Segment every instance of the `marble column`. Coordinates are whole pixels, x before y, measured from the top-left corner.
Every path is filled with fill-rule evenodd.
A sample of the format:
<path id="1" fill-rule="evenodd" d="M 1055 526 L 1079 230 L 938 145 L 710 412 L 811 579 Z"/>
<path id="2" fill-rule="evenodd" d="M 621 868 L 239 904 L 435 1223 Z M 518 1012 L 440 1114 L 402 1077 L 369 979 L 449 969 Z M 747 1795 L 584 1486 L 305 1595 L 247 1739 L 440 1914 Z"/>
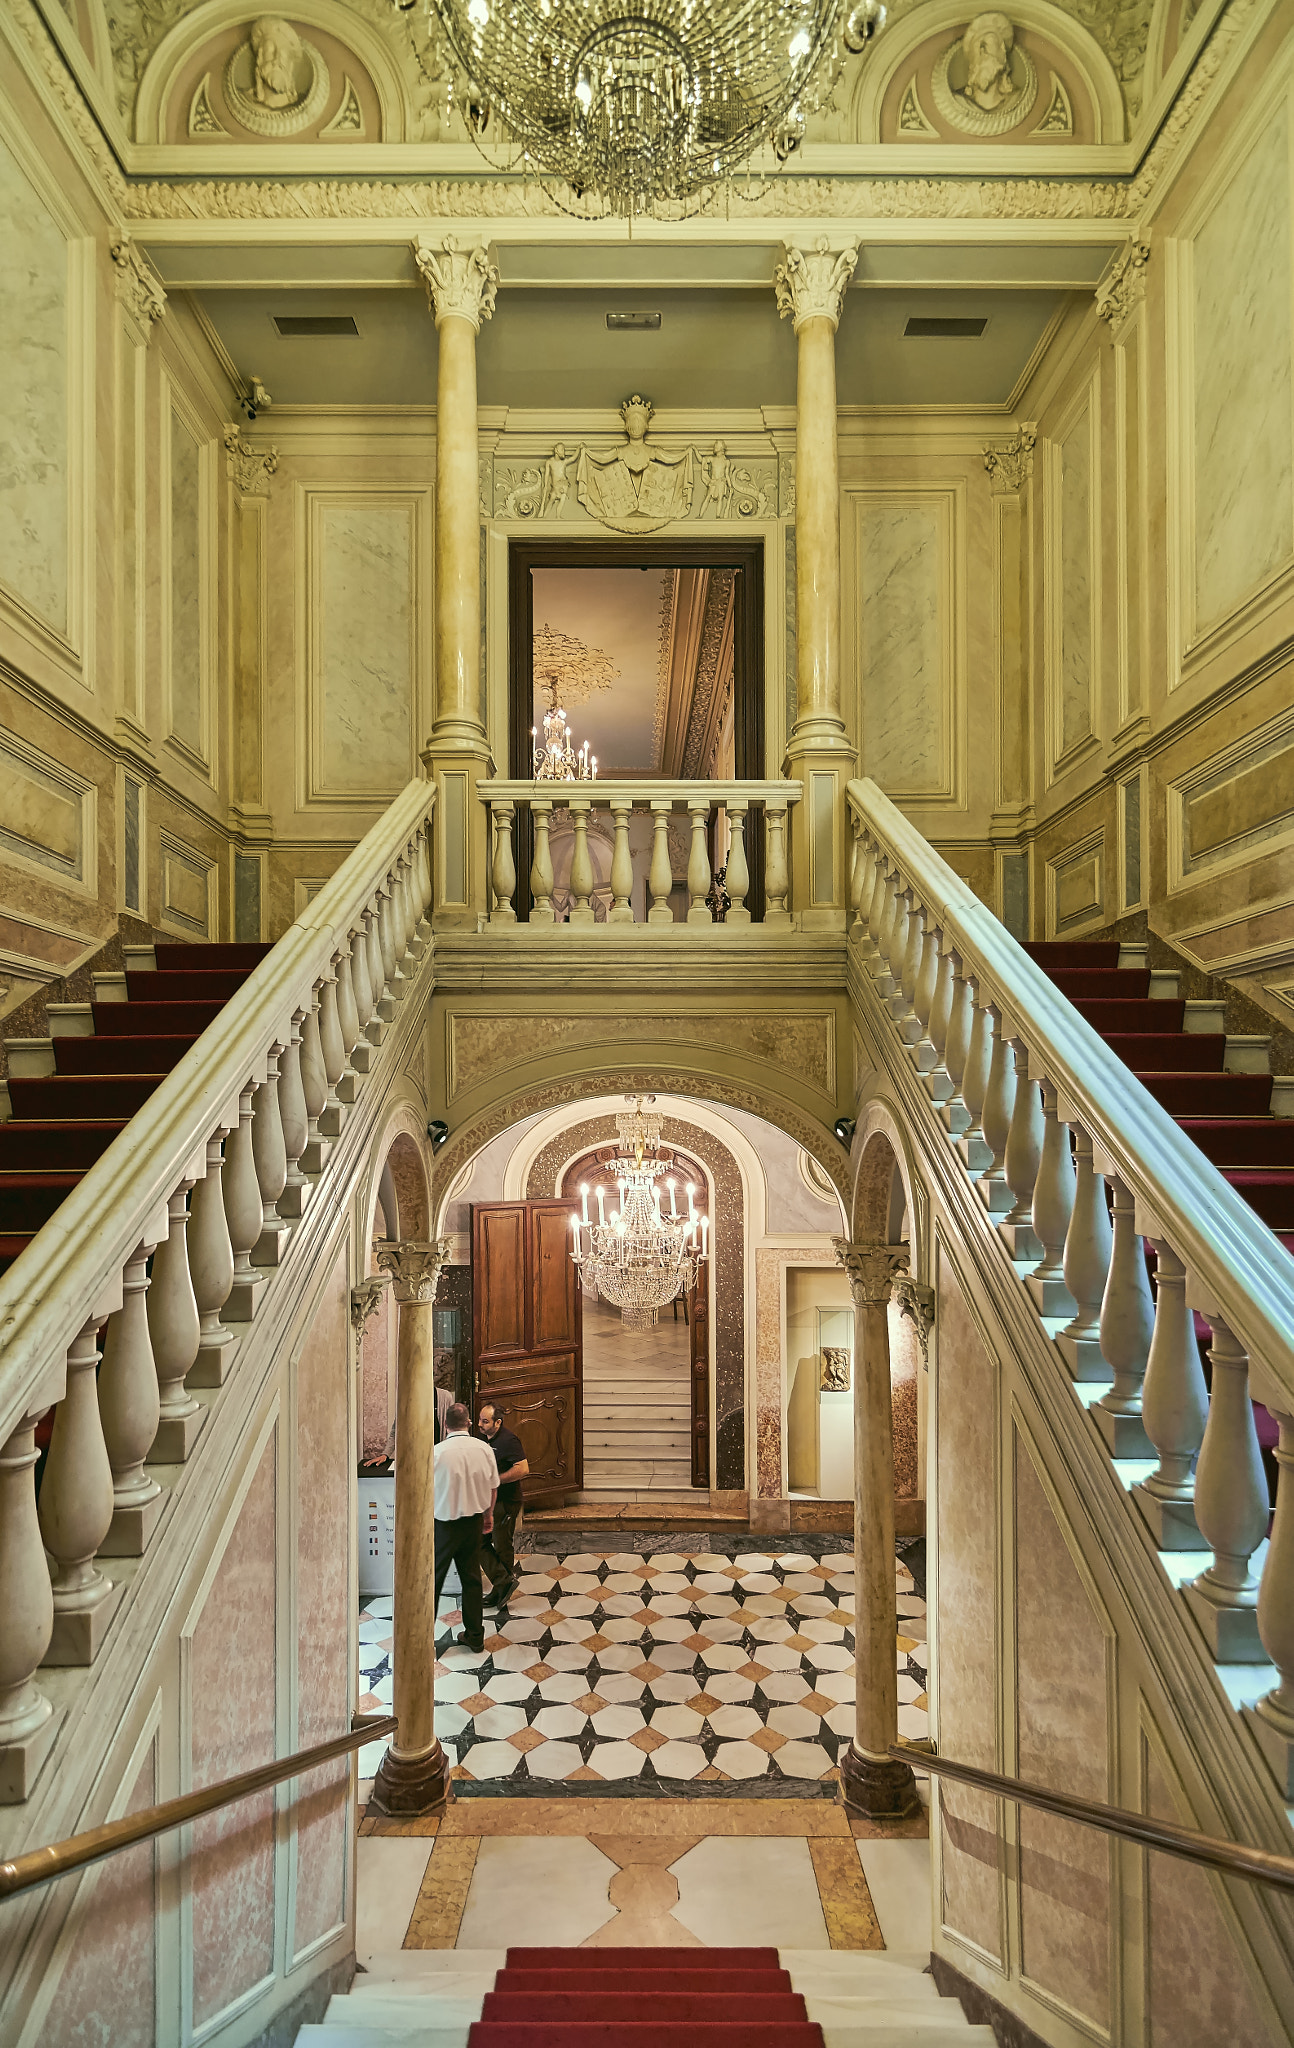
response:
<path id="1" fill-rule="evenodd" d="M 491 764 L 481 704 L 480 519 L 477 405 L 476 340 L 483 322 L 492 316 L 500 276 L 491 251 L 480 245 L 461 250 L 453 236 L 416 239 L 412 251 L 425 284 L 438 335 L 435 540 L 436 717 L 423 761 L 438 790 L 435 824 L 433 923 L 476 930 L 478 914 L 488 911 L 490 853 L 487 810 L 477 798 L 476 782 L 489 776 Z"/>
<path id="2" fill-rule="evenodd" d="M 887 1308 L 895 1278 L 907 1268 L 907 1247 L 837 1240 L 834 1247 L 849 1279 L 859 1324 L 855 1344 L 855 1630 L 856 1708 L 854 1739 L 840 1755 L 841 1795 L 846 1806 L 875 1818 L 899 1818 L 916 1811 L 919 1804 L 911 1766 L 888 1755 L 897 1737 L 897 1633 L 893 1429 Z"/>
<path id="3" fill-rule="evenodd" d="M 804 783 L 804 798 L 792 808 L 792 904 L 804 928 L 844 929 L 850 876 L 850 828 L 844 790 L 856 762 L 841 712 L 840 538 L 835 339 L 844 293 L 857 261 L 857 247 L 834 251 L 823 236 L 812 251 L 786 246 L 774 280 L 779 313 L 792 319 L 798 345 L 796 452 L 796 576 L 797 716 L 787 749 L 786 771 Z"/>
<path id="4" fill-rule="evenodd" d="M 435 1418 L 435 1389 L 433 1369 L 433 1305 L 440 1271 L 451 1253 L 447 1238 L 434 1243 L 396 1241 L 378 1247 L 378 1266 L 389 1275 L 399 1311 L 395 1487 L 393 1671 L 393 1710 L 399 1725 L 376 1776 L 371 1797 L 371 1810 L 396 1818 L 424 1814 L 443 1806 L 449 1798 L 449 1764 L 433 1726 L 435 1635 L 433 1458 Z"/>

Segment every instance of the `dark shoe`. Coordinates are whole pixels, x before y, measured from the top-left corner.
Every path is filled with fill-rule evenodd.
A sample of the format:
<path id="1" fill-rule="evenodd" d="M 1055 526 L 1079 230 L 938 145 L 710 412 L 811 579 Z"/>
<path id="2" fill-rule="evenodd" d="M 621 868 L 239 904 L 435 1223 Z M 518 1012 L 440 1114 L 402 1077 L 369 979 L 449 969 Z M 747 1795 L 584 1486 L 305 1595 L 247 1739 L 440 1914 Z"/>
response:
<path id="1" fill-rule="evenodd" d="M 456 1643 L 460 1643 L 476 1654 L 483 1653 L 485 1645 L 483 1636 L 474 1640 L 465 1634 L 455 1638 Z"/>

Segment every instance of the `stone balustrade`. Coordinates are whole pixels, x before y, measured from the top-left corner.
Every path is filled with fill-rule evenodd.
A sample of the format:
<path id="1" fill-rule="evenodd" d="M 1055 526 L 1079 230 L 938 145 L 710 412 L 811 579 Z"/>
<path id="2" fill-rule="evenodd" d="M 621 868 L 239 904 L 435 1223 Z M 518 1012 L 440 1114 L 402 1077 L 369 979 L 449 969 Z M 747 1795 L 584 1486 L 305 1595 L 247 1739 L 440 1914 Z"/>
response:
<path id="1" fill-rule="evenodd" d="M 6 1332 L 0 1393 L 0 1803 L 25 1800 L 53 1740 L 58 1718 L 37 1676 L 42 1665 L 91 1665 L 124 1592 L 111 1560 L 144 1558 L 157 1530 L 167 1492 L 149 1469 L 186 1463 L 210 1411 L 192 1390 L 222 1387 L 237 1349 L 235 1333 L 256 1314 L 310 1199 L 326 1179 L 328 1157 L 391 1021 L 428 951 L 432 877 L 429 832 L 435 789 L 422 780 L 411 783 L 0 1280 L 0 1324 Z M 35 1428 L 53 1407 L 52 1431 L 37 1496 Z"/>
<path id="2" fill-rule="evenodd" d="M 476 789 L 490 816 L 491 929 L 517 927 L 515 820 L 522 807 L 529 812 L 533 841 L 528 922 L 532 927 L 640 924 L 649 929 L 751 925 L 750 827 L 752 810 L 763 815 L 763 925 L 788 930 L 793 924 L 788 863 L 788 812 L 803 793 L 800 782 L 666 782 L 643 779 L 575 783 L 479 781 Z M 727 854 L 719 869 L 726 905 L 718 915 L 712 849 L 716 829 L 726 836 Z M 590 846 L 590 835 L 604 838 L 606 873 L 599 877 Z M 688 903 L 684 919 L 677 919 L 671 897 L 685 885 Z M 554 864 L 554 838 L 565 840 L 570 857 Z M 650 821 L 650 833 L 634 830 L 635 820 Z"/>
<path id="3" fill-rule="evenodd" d="M 849 785 L 854 845 L 849 936 L 852 977 L 868 979 L 945 1132 L 951 1158 L 970 1183 L 1005 1245 L 1017 1277 L 1163 1558 L 1167 1580 L 1187 1606 L 1288 1801 L 1294 1798 L 1294 1490 L 1283 1477 L 1294 1462 L 1294 1268 L 1281 1244 L 981 903 L 870 780 Z M 1279 1421 L 1281 1483 L 1268 1543 L 1269 1503 L 1252 1402 L 1261 1401 Z M 1211 1393 L 1201 1363 L 1196 1316 L 1210 1332 Z"/>

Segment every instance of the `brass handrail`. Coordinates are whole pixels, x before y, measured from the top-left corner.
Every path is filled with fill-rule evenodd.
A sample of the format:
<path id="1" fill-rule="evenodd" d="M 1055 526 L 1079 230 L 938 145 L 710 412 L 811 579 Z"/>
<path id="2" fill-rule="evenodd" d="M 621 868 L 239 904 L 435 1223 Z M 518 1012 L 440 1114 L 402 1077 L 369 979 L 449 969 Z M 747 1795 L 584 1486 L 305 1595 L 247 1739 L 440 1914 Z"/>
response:
<path id="1" fill-rule="evenodd" d="M 51 1845 L 0 1863 L 0 1898 L 8 1897 L 102 1859 L 146 1839 L 165 1833 L 209 1812 L 318 1767 L 397 1729 L 394 1716 L 368 1718 L 356 1724 L 348 1734 L 286 1757 Z"/>
<path id="2" fill-rule="evenodd" d="M 905 1743 L 891 1744 L 888 1755 L 913 1766 L 996 1795 L 1223 1872 L 1294 1893 L 1294 1858 L 1212 1837 L 1198 1830 L 1103 1803 L 1088 1801 L 1022 1780 L 953 1761 Z"/>

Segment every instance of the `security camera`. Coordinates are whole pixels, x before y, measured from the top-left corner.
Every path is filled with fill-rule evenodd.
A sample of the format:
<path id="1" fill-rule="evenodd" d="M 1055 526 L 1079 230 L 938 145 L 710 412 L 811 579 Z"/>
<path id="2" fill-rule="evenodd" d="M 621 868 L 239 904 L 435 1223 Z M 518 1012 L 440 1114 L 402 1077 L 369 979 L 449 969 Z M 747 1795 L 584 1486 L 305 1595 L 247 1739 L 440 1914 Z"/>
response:
<path id="1" fill-rule="evenodd" d="M 834 1133 L 841 1144 L 848 1150 L 852 1143 L 856 1126 L 856 1119 L 847 1117 L 840 1117 L 834 1124 Z"/>
<path id="2" fill-rule="evenodd" d="M 844 40 L 848 50 L 856 54 L 862 51 L 868 42 L 876 36 L 885 24 L 887 11 L 882 0 L 861 0 L 861 4 L 852 8 L 846 18 L 843 31 Z"/>
<path id="3" fill-rule="evenodd" d="M 440 1149 L 449 1137 L 449 1127 L 443 1120 L 433 1119 L 427 1123 L 427 1134 L 431 1142 L 433 1154 Z"/>

